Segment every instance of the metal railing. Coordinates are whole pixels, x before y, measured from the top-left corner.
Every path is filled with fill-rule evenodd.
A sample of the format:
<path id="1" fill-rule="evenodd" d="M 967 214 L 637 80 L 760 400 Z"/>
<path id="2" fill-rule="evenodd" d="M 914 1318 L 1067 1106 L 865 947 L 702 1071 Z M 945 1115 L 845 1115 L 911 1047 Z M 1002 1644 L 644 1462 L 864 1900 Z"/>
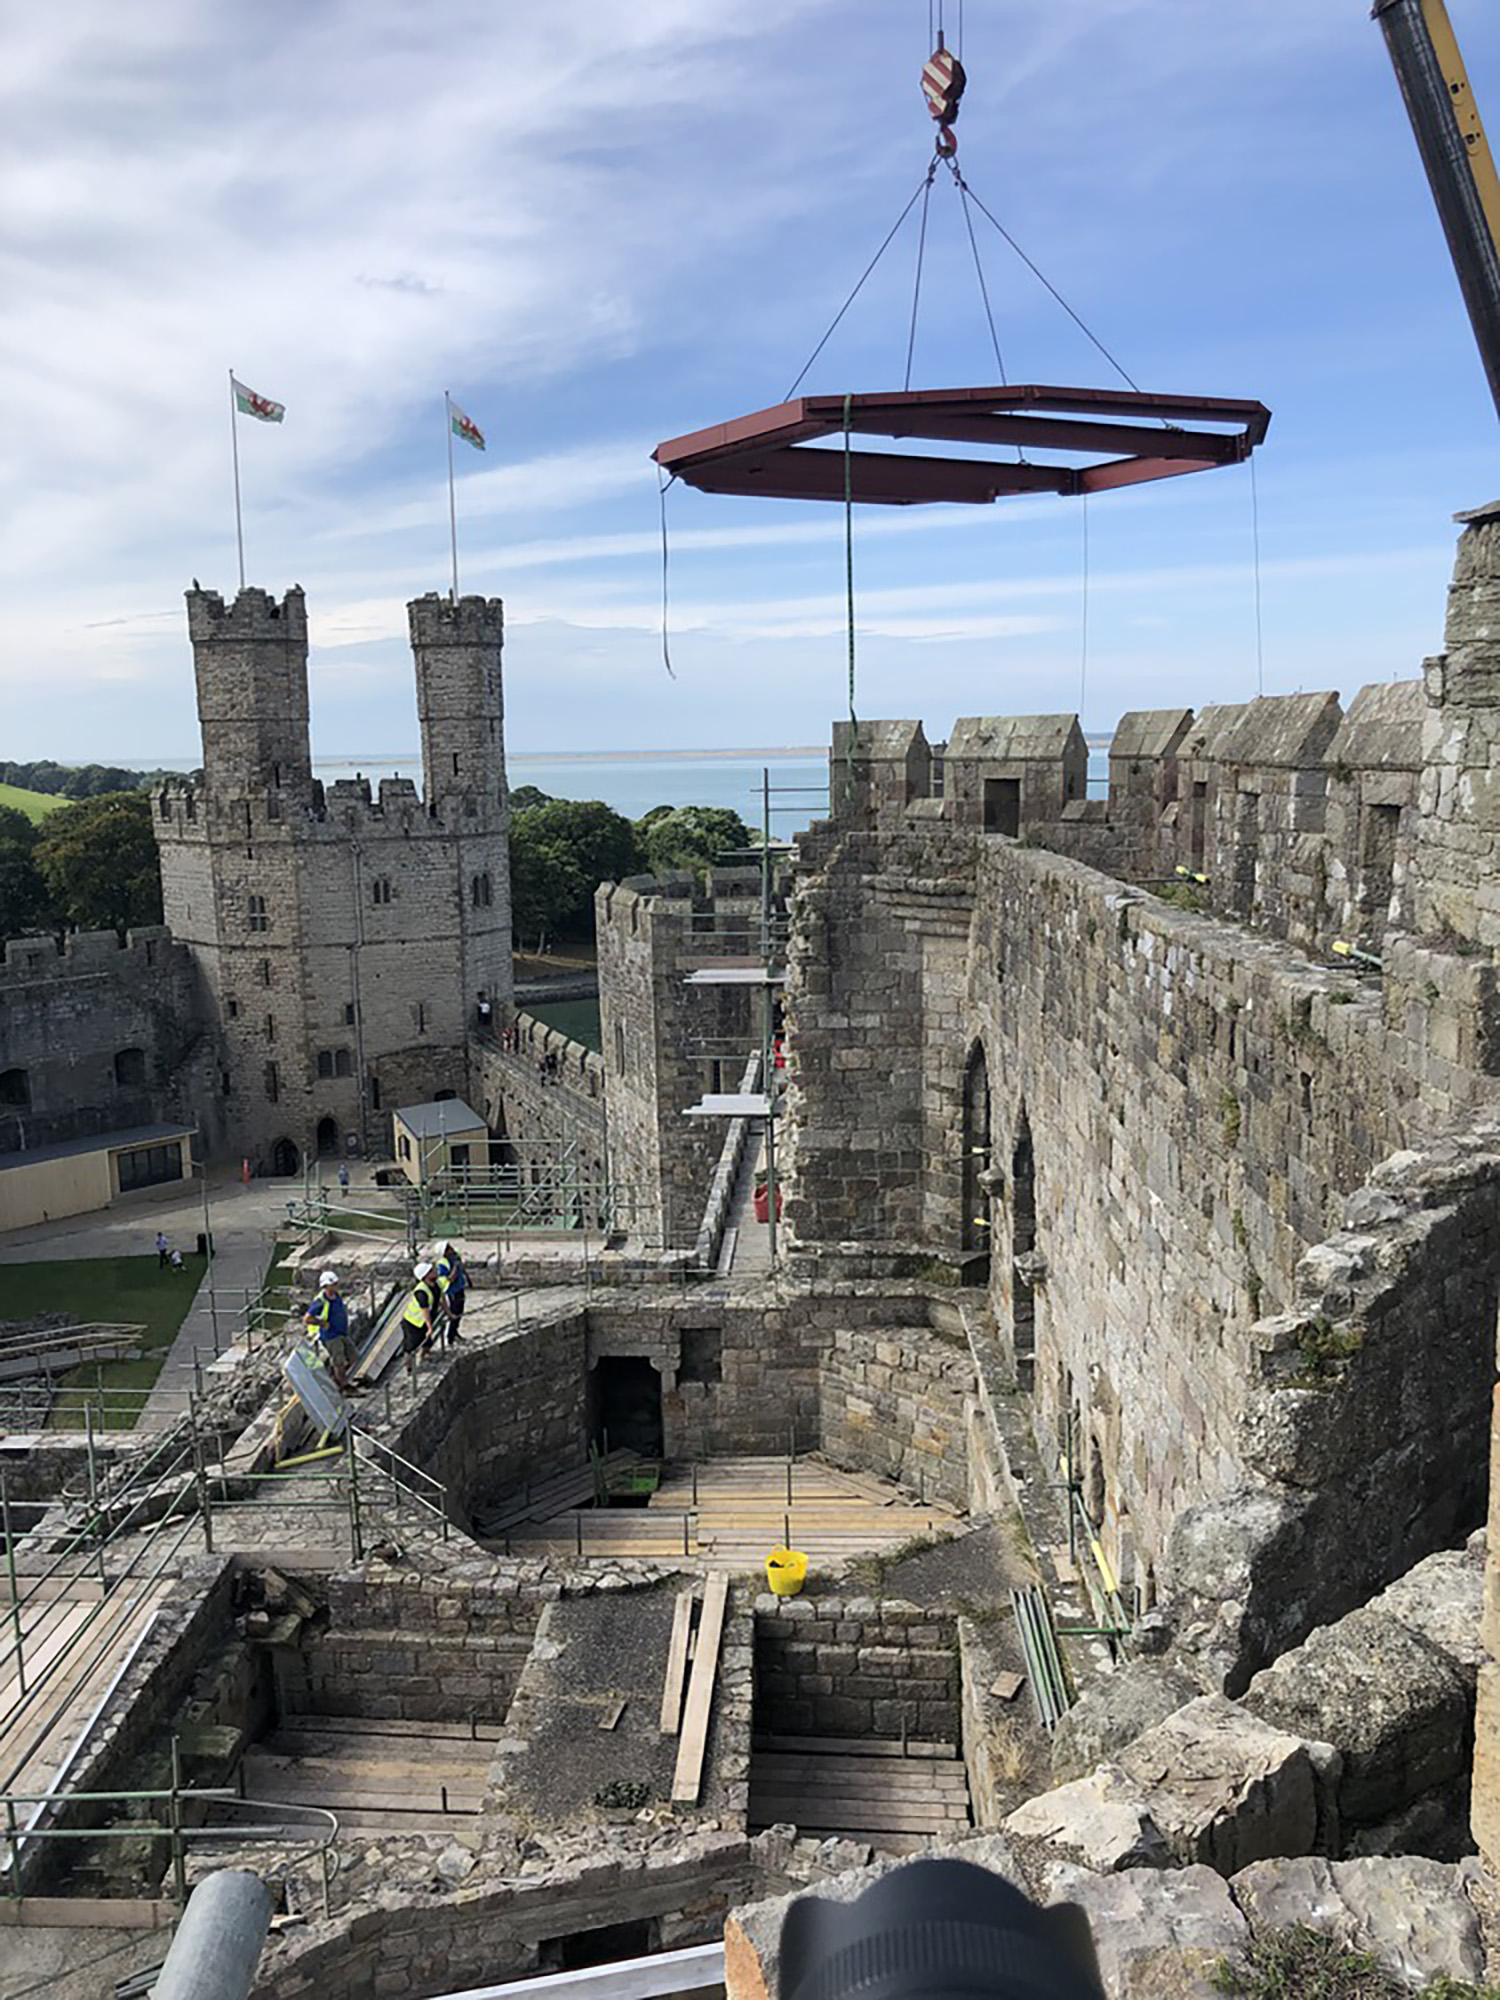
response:
<path id="1" fill-rule="evenodd" d="M 171 1784 L 164 1788 L 121 1791 L 60 1792 L 55 1785 L 43 1793 L 7 1792 L 0 1795 L 5 1821 L 5 1852 L 0 1864 L 6 1899 L 16 1902 L 25 1900 L 24 1855 L 29 1842 L 165 1839 L 175 1901 L 187 1901 L 186 1859 L 189 1842 L 241 1845 L 271 1842 L 313 1853 L 321 1858 L 324 1914 L 331 1915 L 331 1885 L 339 1823 L 335 1811 L 303 1802 L 284 1802 L 247 1797 L 233 1787 L 196 1788 L 182 1783 L 180 1739 L 174 1735 L 171 1742 Z M 202 1804 L 229 1811 L 247 1807 L 262 1813 L 310 1815 L 321 1824 L 320 1837 L 302 1836 L 285 1823 L 239 1825 L 196 1823 L 184 1815 Z M 118 1814 L 100 1813 L 98 1824 L 62 1827 L 42 1823 L 61 1805 L 118 1808 Z M 157 1819 L 142 1819 L 133 1815 L 141 1805 L 167 1808 Z M 21 1825 L 17 1808 L 33 1807 L 26 1824 Z"/>

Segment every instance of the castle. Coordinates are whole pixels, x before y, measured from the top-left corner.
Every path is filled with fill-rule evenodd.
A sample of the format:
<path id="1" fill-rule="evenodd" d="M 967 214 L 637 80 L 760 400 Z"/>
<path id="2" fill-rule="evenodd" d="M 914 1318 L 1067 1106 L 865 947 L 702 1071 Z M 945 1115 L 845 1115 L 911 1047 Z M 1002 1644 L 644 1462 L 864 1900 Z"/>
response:
<path id="1" fill-rule="evenodd" d="M 810 1452 L 973 1515 L 1041 1518 L 1061 1491 L 1146 1648 L 1166 1650 L 1173 1759 L 1195 1770 L 1196 1727 L 1293 1730 L 1307 1807 L 1297 1834 L 1253 1832 L 1254 1855 L 1447 1854 L 1463 1833 L 1476 1728 L 1475 1834 L 1500 1856 L 1500 1666 L 1479 1667 L 1477 1528 L 1484 1512 L 1500 1294 L 1500 793 L 1500 505 L 1463 518 L 1443 651 L 1415 681 L 1124 716 L 1111 743 L 1108 798 L 1091 798 L 1077 717 L 962 718 L 937 742 L 916 719 L 840 723 L 833 732 L 830 815 L 799 837 L 790 886 L 782 1255 L 773 1273 L 719 1275 L 716 1248 L 745 1135 L 682 1116 L 700 1095 L 753 1087 L 760 886 L 743 871 L 602 886 L 597 901 L 603 1056 L 581 1050 L 512 1007 L 497 603 L 412 605 L 425 785 L 316 785 L 309 766 L 302 596 L 190 597 L 205 779 L 156 798 L 169 929 L 118 947 L 11 945 L 0 987 L 0 1076 L 24 1067 L 38 1118 L 87 1056 L 103 1109 L 130 1096 L 133 1117 L 206 1087 L 202 1124 L 220 1149 L 284 1169 L 307 1152 L 379 1151 L 386 1110 L 402 1099 L 465 1091 L 495 1132 L 573 1145 L 633 1192 L 627 1242 L 523 1323 L 524 1251 L 496 1261 L 489 1323 L 431 1378 L 401 1385 L 381 1421 L 397 1462 L 423 1468 L 461 1528 L 598 1438 L 613 1382 L 649 1383 L 661 1459 Z M 494 1655 L 507 1744 L 541 1728 L 554 1631 L 583 1632 L 592 1593 L 651 1596 L 661 1570 L 588 1569 L 563 1585 L 513 1555 L 422 1545 L 430 1580 L 357 1570 L 332 1586 L 333 1628 L 307 1637 L 308 1656 L 361 1663 L 379 1627 L 410 1621 L 441 1652 L 454 1619 L 485 1659 L 501 1599 L 521 1678 Z M 877 1671 L 909 1643 L 878 1604 L 851 1598 L 802 1643 L 778 1606 L 742 1606 L 715 1804 L 727 1854 L 744 1833 L 750 1726 L 748 1686 L 836 1734 L 896 1712 Z M 961 1713 L 978 1824 L 1000 1824 L 1002 1788 L 987 1775 L 986 1635 L 945 1612 L 943 1712 Z M 332 1927 L 274 1993 L 333 1968 L 353 1993 L 372 1936 Z M 75 1051 L 33 1049 L 41 1010 L 87 988 L 94 1026 Z M 1390 1608 L 1399 1578 L 1434 1563 L 1456 1594 L 1434 1607 L 1425 1583 Z M 845 1690 L 822 1665 L 849 1630 L 859 1672 Z M 457 1939 L 469 1915 L 456 1904 L 410 1918 Z M 745 978 L 705 990 L 690 975 L 728 960 Z M 477 1930 L 452 1961 L 478 1977 Z M 1259 1778 L 1224 1813 L 1258 1811 Z M 1343 1679 L 1310 1672 L 1334 1645 Z"/>

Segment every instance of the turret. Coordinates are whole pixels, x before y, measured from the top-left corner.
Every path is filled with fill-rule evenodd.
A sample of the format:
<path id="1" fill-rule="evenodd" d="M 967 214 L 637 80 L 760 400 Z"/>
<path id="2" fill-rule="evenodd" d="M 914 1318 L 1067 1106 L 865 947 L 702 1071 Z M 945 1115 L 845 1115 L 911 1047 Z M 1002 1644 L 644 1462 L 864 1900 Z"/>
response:
<path id="1" fill-rule="evenodd" d="M 423 791 L 428 811 L 460 829 L 499 825 L 504 807 L 502 652 L 503 640 L 503 603 L 472 595 L 455 601 L 430 594 L 408 604 L 409 624 L 415 667 L 423 762 Z"/>
<path id="2" fill-rule="evenodd" d="M 307 668 L 307 625 L 303 592 L 294 586 L 280 603 L 262 589 L 244 589 L 227 608 L 221 594 L 195 587 L 186 594 L 202 737 L 205 790 L 212 804 L 264 799 L 268 818 L 281 818 L 284 804 L 308 805 L 312 800 Z"/>

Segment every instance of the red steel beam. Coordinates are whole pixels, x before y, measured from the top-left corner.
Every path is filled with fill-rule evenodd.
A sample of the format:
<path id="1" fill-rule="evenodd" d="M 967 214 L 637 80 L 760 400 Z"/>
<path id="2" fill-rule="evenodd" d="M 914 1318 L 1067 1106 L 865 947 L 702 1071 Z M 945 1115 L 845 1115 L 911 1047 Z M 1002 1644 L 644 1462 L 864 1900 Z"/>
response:
<path id="1" fill-rule="evenodd" d="M 849 461 L 853 499 L 881 504 L 985 503 L 1003 495 L 1031 492 L 1074 493 L 1098 491 L 1241 462 L 1262 442 L 1271 417 L 1264 405 L 1251 401 L 1021 385 L 803 398 L 663 443 L 653 455 L 663 468 L 703 491 L 804 499 L 842 500 L 845 490 L 843 451 L 806 449 L 817 440 L 858 433 L 989 446 L 1012 445 L 1082 457 L 1122 454 L 1101 465 L 1035 465 L 974 458 L 852 452 Z M 1209 422 L 1237 426 L 1227 431 L 1186 430 L 1184 424 Z"/>

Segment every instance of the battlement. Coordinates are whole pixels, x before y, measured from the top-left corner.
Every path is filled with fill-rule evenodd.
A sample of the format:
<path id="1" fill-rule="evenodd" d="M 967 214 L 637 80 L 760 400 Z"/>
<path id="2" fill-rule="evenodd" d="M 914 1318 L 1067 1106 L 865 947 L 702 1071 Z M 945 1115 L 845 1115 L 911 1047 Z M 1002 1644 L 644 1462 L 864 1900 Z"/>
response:
<path id="1" fill-rule="evenodd" d="M 498 647 L 503 643 L 504 629 L 503 600 L 472 596 L 461 597 L 456 602 L 435 592 L 408 603 L 409 631 L 413 648 L 465 645 Z"/>
<path id="2" fill-rule="evenodd" d="M 240 591 L 229 606 L 219 592 L 194 587 L 186 593 L 190 639 L 193 643 L 273 641 L 279 645 L 307 645 L 306 599 L 300 586 L 291 586 L 280 603 L 266 590 L 251 586 Z"/>
<path id="3" fill-rule="evenodd" d="M 104 971 L 124 971 L 138 966 L 155 972 L 183 953 L 166 926 L 145 926 L 128 932 L 123 943 L 114 930 L 69 933 L 60 942 L 51 936 L 14 938 L 5 942 L 0 980 L 12 984 Z"/>

